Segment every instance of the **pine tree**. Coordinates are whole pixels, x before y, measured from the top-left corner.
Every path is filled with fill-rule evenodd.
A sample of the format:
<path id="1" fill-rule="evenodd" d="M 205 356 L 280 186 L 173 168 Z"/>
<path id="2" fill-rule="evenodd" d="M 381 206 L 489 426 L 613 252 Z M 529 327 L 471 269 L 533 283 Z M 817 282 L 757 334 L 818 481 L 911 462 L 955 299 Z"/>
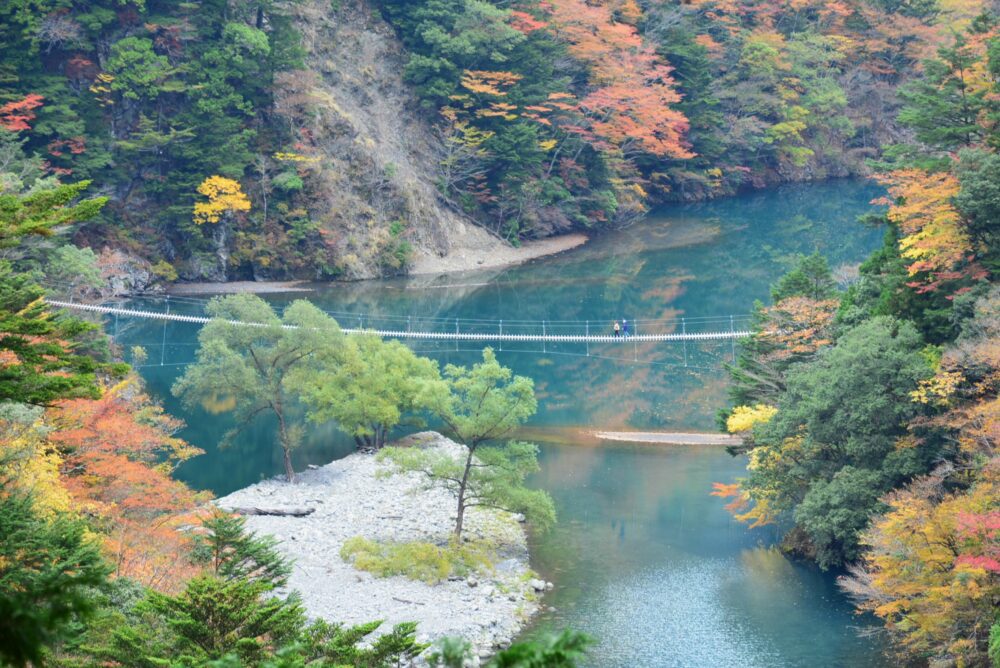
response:
<path id="1" fill-rule="evenodd" d="M 946 150 L 971 146 L 982 138 L 982 128 L 978 122 L 979 114 L 984 109 L 986 89 L 971 86 L 970 71 L 980 58 L 967 44 L 963 36 L 956 36 L 954 46 L 939 48 L 937 58 L 926 60 L 924 77 L 900 89 L 900 97 L 906 102 L 898 117 L 900 122 L 914 129 L 919 140 L 933 147 Z"/>
<path id="2" fill-rule="evenodd" d="M 90 357 L 76 353 L 74 348 L 86 333 L 96 328 L 83 321 L 54 313 L 43 301 L 45 291 L 24 274 L 17 274 L 9 261 L 0 259 L 0 402 L 11 401 L 47 406 L 58 399 L 84 396 L 97 397 L 96 373 L 99 369 L 119 373 L 125 369 L 120 365 L 103 367 Z M 84 181 L 76 184 L 61 186 L 26 195 L 0 195 L 0 249 L 16 248 L 28 237 L 50 237 L 59 227 L 93 217 L 105 203 L 105 197 L 75 202 L 89 183 Z"/>
<path id="3" fill-rule="evenodd" d="M 291 563 L 277 551 L 277 542 L 272 536 L 259 536 L 253 532 L 247 531 L 245 518 L 220 512 L 204 520 L 202 526 L 207 532 L 196 537 L 195 557 L 206 563 L 213 574 L 225 580 L 243 579 L 268 582 L 276 588 L 286 585 L 291 570 Z"/>
<path id="4" fill-rule="evenodd" d="M 47 649 L 73 632 L 76 624 L 87 619 L 94 611 L 94 588 L 102 586 L 111 568 L 102 559 L 97 542 L 87 535 L 84 523 L 62 512 L 51 519 L 40 518 L 30 497 L 12 489 L 8 481 L 0 480 L 0 663 L 15 666 L 41 665 Z"/>

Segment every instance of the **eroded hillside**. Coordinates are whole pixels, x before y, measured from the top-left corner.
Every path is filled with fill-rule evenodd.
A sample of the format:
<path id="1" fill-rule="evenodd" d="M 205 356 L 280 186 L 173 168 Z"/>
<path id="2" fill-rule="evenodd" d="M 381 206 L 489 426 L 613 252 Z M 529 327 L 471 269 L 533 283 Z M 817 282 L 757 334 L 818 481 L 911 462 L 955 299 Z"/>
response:
<path id="1" fill-rule="evenodd" d="M 275 108 L 298 132 L 303 151 L 317 159 L 303 169 L 310 214 L 347 278 L 365 278 L 403 271 L 413 256 L 440 256 L 455 250 L 472 248 L 484 252 L 504 244 L 449 206 L 438 195 L 434 180 L 442 144 L 420 111 L 419 103 L 401 77 L 405 55 L 392 30 L 364 0 L 347 0 L 334 12 L 327 1 L 311 0 L 295 8 L 295 19 L 306 53 L 305 70 L 282 74 L 277 84 Z"/>

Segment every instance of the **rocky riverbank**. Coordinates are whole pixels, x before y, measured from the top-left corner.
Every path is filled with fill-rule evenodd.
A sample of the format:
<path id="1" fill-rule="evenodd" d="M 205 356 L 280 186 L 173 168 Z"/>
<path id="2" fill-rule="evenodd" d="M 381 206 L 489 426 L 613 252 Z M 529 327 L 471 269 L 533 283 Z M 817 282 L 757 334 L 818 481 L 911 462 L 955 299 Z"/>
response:
<path id="1" fill-rule="evenodd" d="M 339 556 L 344 541 L 357 536 L 384 542 L 425 541 L 446 544 L 454 521 L 455 500 L 442 490 L 421 490 L 421 478 L 415 474 L 378 478 L 381 467 L 372 455 L 358 453 L 298 475 L 294 485 L 279 479 L 266 480 L 217 500 L 219 507 L 315 508 L 305 517 L 248 516 L 247 528 L 262 534 L 272 534 L 279 542 L 281 551 L 295 562 L 289 585 L 300 592 L 308 615 L 350 625 L 384 618 L 386 631 L 398 622 L 417 621 L 419 639 L 429 641 L 446 636 L 461 636 L 473 643 L 475 653 L 483 658 L 508 645 L 538 608 L 538 600 L 547 585 L 530 572 L 525 529 L 516 516 L 491 510 L 473 509 L 466 517 L 466 536 L 471 539 L 484 538 L 498 545 L 493 569 L 467 578 L 448 580 L 432 585 L 398 576 L 383 578 L 356 569 Z M 432 431 L 404 438 L 399 444 L 416 447 L 459 448 L 457 444 Z"/>

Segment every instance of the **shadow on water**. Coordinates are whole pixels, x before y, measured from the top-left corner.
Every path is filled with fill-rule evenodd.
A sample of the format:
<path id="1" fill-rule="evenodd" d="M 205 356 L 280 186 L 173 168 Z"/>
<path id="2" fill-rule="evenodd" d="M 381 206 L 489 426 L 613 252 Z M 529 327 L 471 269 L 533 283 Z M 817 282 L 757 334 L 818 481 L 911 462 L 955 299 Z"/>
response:
<path id="1" fill-rule="evenodd" d="M 740 475 L 744 464 L 718 448 L 592 445 L 572 434 L 589 428 L 712 431 L 714 411 L 725 402 L 725 375 L 720 366 L 734 354 L 731 342 L 652 344 L 616 343 L 592 345 L 588 351 L 577 345 L 503 345 L 500 361 L 535 379 L 540 412 L 526 428 L 542 445 L 542 469 L 536 483 L 553 493 L 561 520 L 555 532 L 534 542 L 535 567 L 557 586 L 543 601 L 557 609 L 540 617 L 536 626 L 572 626 L 601 638 L 593 664 L 600 666 L 879 666 L 878 646 L 855 635 L 849 604 L 836 593 L 831 576 L 792 563 L 773 549 L 774 531 L 750 531 L 734 522 L 709 493 L 713 481 L 728 481 Z M 608 331 L 614 319 L 627 318 L 642 332 L 654 320 L 748 315 L 755 300 L 767 299 L 769 285 L 794 264 L 797 254 L 820 250 L 834 266 L 859 263 L 879 243 L 882 233 L 855 224 L 879 190 L 857 180 L 785 187 L 726 200 L 664 208 L 627 230 L 601 236 L 573 251 L 515 268 L 446 276 L 320 286 L 308 297 L 326 310 L 355 314 L 340 318 L 344 325 L 398 323 L 402 317 L 585 322 L 597 332 Z M 180 365 L 194 357 L 197 328 L 186 324 L 130 321 L 117 324 L 124 345 L 146 344 L 150 366 L 141 369 L 152 391 L 189 424 L 181 435 L 207 452 L 182 466 L 177 475 L 194 486 L 224 494 L 282 470 L 272 422 L 262 420 L 241 436 L 239 447 L 223 450 L 216 446 L 229 425 L 225 415 L 183 410 L 168 389 L 184 366 L 158 366 L 158 361 Z M 350 452 L 353 443 L 329 425 L 311 426 L 294 465 L 321 464 Z M 455 349 L 455 343 L 418 343 L 415 348 L 441 361 L 468 364 L 478 359 L 478 351 Z M 197 301 L 173 300 L 171 311 L 200 312 Z M 302 295 L 267 295 L 278 307 Z"/>

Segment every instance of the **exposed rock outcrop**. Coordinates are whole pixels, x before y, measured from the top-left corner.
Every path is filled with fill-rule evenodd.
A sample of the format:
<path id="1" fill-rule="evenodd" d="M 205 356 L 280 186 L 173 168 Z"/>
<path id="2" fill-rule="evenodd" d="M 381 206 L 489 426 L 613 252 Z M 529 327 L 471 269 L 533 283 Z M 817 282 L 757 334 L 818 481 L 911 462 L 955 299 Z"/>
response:
<path id="1" fill-rule="evenodd" d="M 277 89 L 276 111 L 301 128 L 312 153 L 322 157 L 309 168 L 305 186 L 311 195 L 310 217 L 319 223 L 325 240 L 336 248 L 336 260 L 345 278 L 356 279 L 403 273 L 410 259 L 443 256 L 469 248 L 482 255 L 507 246 L 452 208 L 438 196 L 434 181 L 440 143 L 414 95 L 401 77 L 406 56 L 393 31 L 370 4 L 362 0 L 345 0 L 332 9 L 329 0 L 308 0 L 296 6 L 297 25 L 306 54 L 306 70 L 283 75 Z"/>

